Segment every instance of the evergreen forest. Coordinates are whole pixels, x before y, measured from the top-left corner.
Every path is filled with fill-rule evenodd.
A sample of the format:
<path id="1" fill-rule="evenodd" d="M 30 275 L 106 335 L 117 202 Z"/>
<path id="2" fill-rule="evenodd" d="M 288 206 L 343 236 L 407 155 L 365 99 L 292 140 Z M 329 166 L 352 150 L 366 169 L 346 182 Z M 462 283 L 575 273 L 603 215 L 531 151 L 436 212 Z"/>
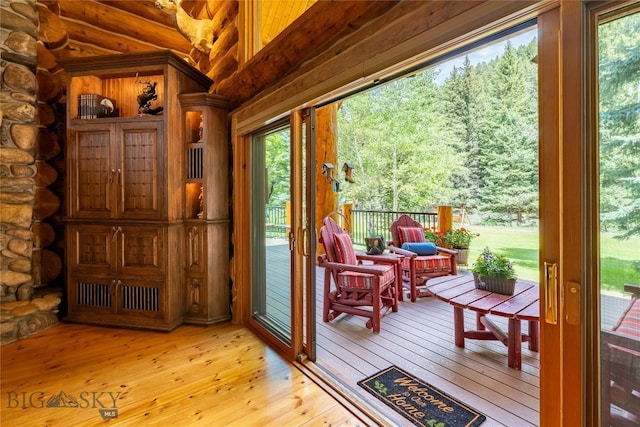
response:
<path id="1" fill-rule="evenodd" d="M 538 128 L 537 43 L 534 38 L 527 44 L 515 47 L 508 41 L 501 55 L 487 62 L 472 64 L 467 55 L 462 67 L 454 67 L 449 75 L 439 79 L 437 66 L 344 100 L 339 109 L 338 132 L 339 136 L 338 163 L 353 163 L 355 184 L 342 184 L 341 203 L 353 203 L 357 208 L 368 210 L 433 211 L 436 205 L 449 205 L 465 209 L 473 215 L 475 224 L 528 226 L 538 224 Z M 601 26 L 599 36 L 599 102 L 601 213 L 602 228 L 622 238 L 640 235 L 640 13 Z"/>

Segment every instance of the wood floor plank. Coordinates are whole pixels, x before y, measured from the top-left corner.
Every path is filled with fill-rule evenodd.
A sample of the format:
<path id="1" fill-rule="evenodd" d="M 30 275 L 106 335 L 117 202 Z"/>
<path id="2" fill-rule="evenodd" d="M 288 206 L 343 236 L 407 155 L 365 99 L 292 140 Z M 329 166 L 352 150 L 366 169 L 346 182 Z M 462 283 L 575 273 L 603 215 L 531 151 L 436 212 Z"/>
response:
<path id="1" fill-rule="evenodd" d="M 225 324 L 210 327 L 182 326 L 169 333 L 130 330 L 62 323 L 33 337 L 5 345 L 0 349 L 2 397 L 0 403 L 0 425 L 5 426 L 108 425 L 112 426 L 149 425 L 204 426 L 223 425 L 365 425 L 325 391 L 245 328 L 237 325 Z M 45 407 L 47 398 L 62 392 L 84 405 L 94 396 L 102 396 L 96 405 L 85 407 Z M 104 421 L 97 409 L 114 409 L 113 404 L 108 403 L 108 392 L 116 396 L 117 418 Z M 247 423 L 252 412 L 261 420 L 261 424 Z M 284 424 L 283 413 L 289 416 Z"/>

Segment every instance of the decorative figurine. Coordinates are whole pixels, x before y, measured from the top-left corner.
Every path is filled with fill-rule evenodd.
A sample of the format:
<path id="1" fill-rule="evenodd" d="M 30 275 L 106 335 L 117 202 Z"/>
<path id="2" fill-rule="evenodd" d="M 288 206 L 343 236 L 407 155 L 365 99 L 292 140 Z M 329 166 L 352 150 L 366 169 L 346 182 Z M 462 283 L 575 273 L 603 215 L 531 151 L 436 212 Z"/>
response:
<path id="1" fill-rule="evenodd" d="M 144 84 L 146 85 L 138 96 L 137 99 L 139 107 L 138 110 L 141 115 L 145 114 L 154 115 L 159 115 L 163 111 L 163 107 L 161 106 L 155 108 L 151 108 L 151 101 L 155 100 L 157 99 L 156 88 L 157 82 L 153 82 L 149 81 L 143 82 L 139 80 L 136 74 L 136 83 Z"/>

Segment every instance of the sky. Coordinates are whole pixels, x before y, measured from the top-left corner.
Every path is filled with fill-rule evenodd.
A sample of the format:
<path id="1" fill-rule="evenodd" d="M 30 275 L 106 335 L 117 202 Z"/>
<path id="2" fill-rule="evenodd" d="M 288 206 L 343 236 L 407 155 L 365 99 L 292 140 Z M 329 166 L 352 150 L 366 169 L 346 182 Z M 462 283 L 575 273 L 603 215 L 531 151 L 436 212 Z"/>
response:
<path id="1" fill-rule="evenodd" d="M 535 28 L 507 39 L 502 40 L 494 44 L 483 46 L 482 48 L 445 62 L 435 66 L 440 72 L 434 81 L 439 85 L 443 84 L 445 80 L 449 77 L 454 66 L 459 68 L 463 65 L 465 56 L 469 56 L 472 66 L 482 62 L 488 62 L 503 54 L 507 41 L 510 40 L 513 47 L 517 48 L 519 46 L 528 44 L 531 40 L 537 36 L 537 28 Z"/>

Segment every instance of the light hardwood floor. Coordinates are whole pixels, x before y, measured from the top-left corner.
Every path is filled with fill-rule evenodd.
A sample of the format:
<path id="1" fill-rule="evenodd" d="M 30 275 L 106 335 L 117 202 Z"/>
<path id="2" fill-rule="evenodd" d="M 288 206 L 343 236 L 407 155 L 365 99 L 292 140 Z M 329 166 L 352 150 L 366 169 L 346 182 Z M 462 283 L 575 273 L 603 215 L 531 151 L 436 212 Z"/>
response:
<path id="1" fill-rule="evenodd" d="M 250 331 L 241 326 L 226 324 L 208 327 L 182 326 L 169 334 L 62 323 L 34 336 L 1 347 L 1 380 L 0 423 L 3 427 L 32 426 L 92 426 L 96 425 L 139 426 L 157 425 L 168 426 L 354 426 L 371 424 L 357 418 L 314 382 L 268 347 Z M 63 392 L 68 405 L 78 404 L 74 407 L 46 407 L 50 398 Z M 103 420 L 100 409 L 114 419 Z M 117 409 L 117 417 L 108 410 Z"/>

